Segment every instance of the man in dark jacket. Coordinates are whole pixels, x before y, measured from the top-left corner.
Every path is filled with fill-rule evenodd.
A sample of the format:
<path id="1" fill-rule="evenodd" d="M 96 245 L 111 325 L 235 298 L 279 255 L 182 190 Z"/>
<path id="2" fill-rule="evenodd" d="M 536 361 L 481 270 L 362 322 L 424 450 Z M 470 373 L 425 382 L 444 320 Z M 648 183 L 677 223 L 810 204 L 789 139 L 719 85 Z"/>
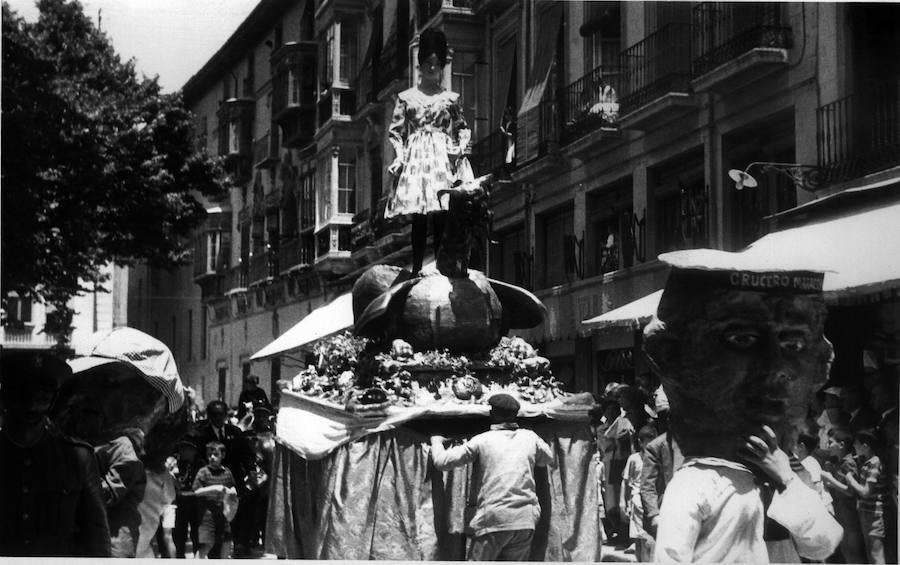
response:
<path id="1" fill-rule="evenodd" d="M 671 479 L 675 469 L 682 462 L 683 458 L 668 430 L 669 405 L 664 390 L 660 386 L 655 393 L 655 411 L 657 415 L 657 429 L 662 433 L 648 444 L 643 453 L 643 461 L 641 477 L 640 494 L 644 512 L 643 520 L 645 529 L 651 536 L 655 537 L 658 523 L 659 511 L 666 486 Z"/>
<path id="2" fill-rule="evenodd" d="M 46 355 L 14 352 L 0 356 L 0 402 L 3 414 L 3 427 L 0 431 L 0 556 L 61 556 L 110 557 L 110 539 L 96 460 L 91 446 L 59 435 L 53 431 L 46 417 L 55 397 L 59 380 L 72 374 L 64 362 Z"/>

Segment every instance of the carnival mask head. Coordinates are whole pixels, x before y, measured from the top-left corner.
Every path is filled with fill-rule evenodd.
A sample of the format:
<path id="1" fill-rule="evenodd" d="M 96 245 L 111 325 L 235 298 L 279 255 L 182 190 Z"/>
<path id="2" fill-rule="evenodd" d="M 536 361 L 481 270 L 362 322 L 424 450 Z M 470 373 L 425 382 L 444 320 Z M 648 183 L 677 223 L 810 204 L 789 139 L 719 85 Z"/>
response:
<path id="1" fill-rule="evenodd" d="M 695 250 L 664 254 L 659 258 L 673 266 L 655 317 L 645 330 L 645 351 L 658 372 L 671 404 L 670 426 L 686 455 L 731 456 L 742 437 L 766 425 L 773 427 L 782 443 L 790 446 L 804 424 L 812 396 L 826 381 L 834 352 L 824 335 L 826 311 L 821 295 L 823 276 L 821 271 L 790 269 L 748 261 L 741 254 L 710 250 Z"/>

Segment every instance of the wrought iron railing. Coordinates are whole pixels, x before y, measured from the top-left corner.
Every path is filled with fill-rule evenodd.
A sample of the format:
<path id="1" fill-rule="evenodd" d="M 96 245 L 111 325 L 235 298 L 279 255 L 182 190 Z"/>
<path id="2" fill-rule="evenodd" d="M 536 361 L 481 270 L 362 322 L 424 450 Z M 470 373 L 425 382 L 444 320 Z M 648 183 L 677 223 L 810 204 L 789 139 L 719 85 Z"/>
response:
<path id="1" fill-rule="evenodd" d="M 514 143 L 514 139 L 502 131 L 498 129 L 473 145 L 470 161 L 476 175 L 482 175 L 494 172 L 502 168 L 506 163 L 507 156 L 510 148 L 510 144 Z M 509 166 L 514 166 L 514 158 L 513 161 Z"/>
<path id="2" fill-rule="evenodd" d="M 642 41 L 624 50 L 620 55 L 620 66 L 623 71 L 620 98 L 620 113 L 624 115 L 647 104 L 670 92 L 689 92 L 691 73 L 690 42 L 690 25 L 685 23 L 673 23 L 665 26 Z"/>
<path id="3" fill-rule="evenodd" d="M 827 172 L 827 182 L 837 182 L 900 164 L 900 76 L 891 81 L 871 83 L 856 93 L 817 108 L 817 130 L 818 164 Z"/>
<path id="4" fill-rule="evenodd" d="M 562 127 L 562 143 L 569 143 L 602 126 L 615 127 L 619 109 L 618 96 L 621 86 L 621 70 L 617 67 L 605 67 L 599 66 L 564 89 L 560 96 Z"/>
<path id="5" fill-rule="evenodd" d="M 784 24 L 783 4 L 772 2 L 704 2 L 693 8 L 692 45 L 693 52 L 692 71 L 694 77 L 702 75 L 750 50 L 760 47 L 790 48 L 792 44 L 791 27 Z"/>

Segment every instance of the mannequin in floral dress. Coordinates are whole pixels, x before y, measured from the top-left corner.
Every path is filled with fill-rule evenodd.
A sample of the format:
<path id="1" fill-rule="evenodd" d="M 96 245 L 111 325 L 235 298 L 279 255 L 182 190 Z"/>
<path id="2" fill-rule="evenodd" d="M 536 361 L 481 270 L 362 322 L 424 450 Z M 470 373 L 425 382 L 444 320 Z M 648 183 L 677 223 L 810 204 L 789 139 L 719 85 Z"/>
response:
<path id="1" fill-rule="evenodd" d="M 427 238 L 428 216 L 432 217 L 435 255 L 439 249 L 447 206 L 438 197 L 438 190 L 450 188 L 456 180 L 471 180 L 473 175 L 467 160 L 463 155 L 471 136 L 459 103 L 459 94 L 444 89 L 441 84 L 443 69 L 447 62 L 447 44 L 445 35 L 439 30 L 427 29 L 420 36 L 418 58 L 421 79 L 417 86 L 399 93 L 389 130 L 389 139 L 396 157 L 387 169 L 397 180 L 388 196 L 384 218 L 401 218 L 412 223 L 413 274 L 417 275 L 422 268 Z"/>

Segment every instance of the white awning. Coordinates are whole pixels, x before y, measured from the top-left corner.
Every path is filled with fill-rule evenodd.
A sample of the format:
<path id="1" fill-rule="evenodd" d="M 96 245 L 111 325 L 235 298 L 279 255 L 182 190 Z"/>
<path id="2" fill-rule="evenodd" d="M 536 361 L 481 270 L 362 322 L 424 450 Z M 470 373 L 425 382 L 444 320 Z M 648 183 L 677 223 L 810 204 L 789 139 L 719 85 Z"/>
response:
<path id="1" fill-rule="evenodd" d="M 658 290 L 648 295 L 598 316 L 583 321 L 582 324 L 593 329 L 598 329 L 608 327 L 629 327 L 633 329 L 638 329 L 648 322 L 655 313 L 663 290 Z"/>
<path id="2" fill-rule="evenodd" d="M 826 299 L 855 294 L 864 294 L 891 288 L 900 288 L 900 202 L 769 234 L 755 242 L 742 252 L 760 258 L 777 256 L 780 262 L 807 263 L 811 257 L 830 271 L 825 273 L 824 288 Z"/>
<path id="3" fill-rule="evenodd" d="M 826 270 L 823 286 L 826 300 L 833 303 L 844 299 L 887 291 L 900 293 L 900 202 L 768 234 L 740 252 L 757 259 L 771 259 L 772 263 L 806 265 L 812 261 Z M 658 291 L 596 317 L 585 320 L 581 323 L 590 329 L 610 327 L 631 327 L 636 330 L 648 322 L 655 313 L 662 291 Z"/>
<path id="4" fill-rule="evenodd" d="M 348 292 L 336 298 L 329 303 L 314 310 L 295 325 L 255 354 L 249 359 L 258 361 L 299 349 L 318 340 L 343 331 L 352 328 L 354 321 L 352 302 L 352 294 Z"/>

